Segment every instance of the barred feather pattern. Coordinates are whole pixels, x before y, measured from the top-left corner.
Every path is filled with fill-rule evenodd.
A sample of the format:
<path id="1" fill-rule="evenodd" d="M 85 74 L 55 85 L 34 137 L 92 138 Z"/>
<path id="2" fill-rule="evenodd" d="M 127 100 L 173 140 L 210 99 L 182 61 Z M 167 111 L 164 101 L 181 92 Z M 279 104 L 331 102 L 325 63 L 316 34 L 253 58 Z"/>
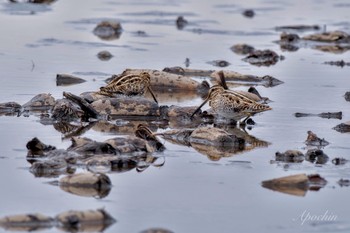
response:
<path id="1" fill-rule="evenodd" d="M 231 90 L 226 90 L 219 85 L 214 85 L 210 90 L 207 98 L 209 101 L 209 105 L 215 112 L 224 117 L 229 118 L 238 114 L 242 117 L 269 110 L 273 109 L 267 105 L 262 104 L 258 103 L 239 93 Z"/>
<path id="2" fill-rule="evenodd" d="M 150 75 L 146 72 L 144 72 L 138 75 L 134 74 L 130 75 L 126 75 L 119 78 L 114 79 L 104 87 L 100 87 L 100 94 L 108 95 L 109 96 L 114 94 L 133 95 L 143 95 L 145 92 L 146 88 L 149 88 L 150 84 Z"/>

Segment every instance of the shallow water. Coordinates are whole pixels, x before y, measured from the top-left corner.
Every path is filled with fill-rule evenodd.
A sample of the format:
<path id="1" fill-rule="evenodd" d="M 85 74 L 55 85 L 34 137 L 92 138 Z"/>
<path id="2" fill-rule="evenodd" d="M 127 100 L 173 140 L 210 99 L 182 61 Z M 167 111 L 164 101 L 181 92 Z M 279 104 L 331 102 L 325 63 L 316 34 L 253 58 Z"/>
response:
<path id="1" fill-rule="evenodd" d="M 6 1 L 1 1 L 0 14 L 1 44 L 0 48 L 1 80 L 0 102 L 14 101 L 23 104 L 38 93 L 49 92 L 56 98 L 61 98 L 63 90 L 75 93 L 98 89 L 111 74 L 117 74 L 128 68 L 148 68 L 160 70 L 168 66 L 183 66 L 186 58 L 190 58 L 190 68 L 201 69 L 220 69 L 207 63 L 216 60 L 226 60 L 232 64 L 222 69 L 261 76 L 268 74 L 286 83 L 272 88 L 257 86 L 258 92 L 274 101 L 269 104 L 274 109 L 254 117 L 256 124 L 248 133 L 271 144 L 265 148 L 259 148 L 213 161 L 191 148 L 164 142 L 167 150 L 158 156 L 165 156 L 165 165 L 159 168 L 151 166 L 140 174 L 134 171 L 110 174 L 113 186 L 109 195 L 102 199 L 75 196 L 49 184 L 54 179 L 36 178 L 28 171 L 30 165 L 26 160 L 26 142 L 34 137 L 59 148 L 67 148 L 71 142 L 62 139 L 62 135 L 51 126 L 41 124 L 38 117 L 0 117 L 0 166 L 2 173 L 0 180 L 2 203 L 0 207 L 0 216 L 37 212 L 52 216 L 71 209 L 78 210 L 104 208 L 118 221 L 104 232 L 137 232 L 152 227 L 163 227 L 176 232 L 339 232 L 348 232 L 350 228 L 350 211 L 346 203 L 350 192 L 350 187 L 340 187 L 336 182 L 341 178 L 350 178 L 350 164 L 335 167 L 330 161 L 324 165 L 316 165 L 305 161 L 300 164 L 292 164 L 287 168 L 282 164 L 270 163 L 276 151 L 295 149 L 305 152 L 306 131 L 311 130 L 332 144 L 323 149 L 330 158 L 339 157 L 350 159 L 349 135 L 339 133 L 332 129 L 336 125 L 349 120 L 350 110 L 343 96 L 349 89 L 349 67 L 326 66 L 323 62 L 343 59 L 349 63 L 349 52 L 341 54 L 326 53 L 309 48 L 301 48 L 295 52 L 282 51 L 276 41 L 281 33 L 275 31 L 273 27 L 294 24 L 326 25 L 327 30 L 343 30 L 349 33 L 348 13 L 350 6 L 346 1 L 237 1 L 233 4 L 223 0 L 215 1 L 184 0 L 180 1 L 75 1 L 61 0 L 49 5 L 10 4 Z M 309 191 L 303 198 L 272 191 L 261 187 L 261 181 L 299 173 L 318 173 L 328 181 L 327 185 L 319 191 Z M 258 67 L 242 61 L 243 57 L 233 53 L 229 48 L 236 43 L 247 43 L 258 49 L 271 49 L 286 58 L 275 65 L 267 67 Z M 119 39 L 105 42 L 91 33 L 96 24 L 104 19 L 116 19 L 122 23 L 123 31 Z M 56 87 L 55 78 L 57 73 L 69 73 L 84 78 L 87 82 L 77 85 Z M 296 112 L 318 113 L 343 111 L 343 119 L 297 118 L 292 115 Z M 203 100 L 198 96 L 181 97 L 174 94 L 174 98 L 162 99 L 161 104 L 198 105 Z M 304 212 L 313 215 L 335 215 L 337 220 L 327 221 L 300 221 Z M 83 135 L 98 140 L 110 139 L 111 134 L 90 130 Z M 175 19 L 181 14 L 190 22 L 182 31 L 176 28 Z M 103 50 L 107 50 L 115 56 L 108 61 L 100 61 L 96 55 Z M 255 10 L 256 14 L 253 18 L 245 18 L 240 12 L 247 8 Z M 138 30 L 147 32 L 145 37 L 137 35 Z M 247 90 L 243 85 L 237 89 Z M 50 232 L 60 231 L 54 228 Z"/>

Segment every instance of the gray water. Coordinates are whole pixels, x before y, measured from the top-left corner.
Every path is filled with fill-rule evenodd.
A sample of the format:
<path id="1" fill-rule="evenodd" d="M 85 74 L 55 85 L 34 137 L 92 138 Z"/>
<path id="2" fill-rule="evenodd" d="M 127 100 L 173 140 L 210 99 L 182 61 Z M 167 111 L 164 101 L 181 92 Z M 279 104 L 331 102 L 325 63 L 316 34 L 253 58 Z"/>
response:
<path id="1" fill-rule="evenodd" d="M 276 151 L 295 149 L 305 152 L 306 131 L 311 130 L 332 144 L 323 149 L 330 158 L 341 157 L 350 159 L 349 135 L 339 133 L 332 129 L 336 125 L 349 120 L 350 110 L 343 96 L 350 86 L 349 68 L 324 65 L 324 61 L 341 60 L 350 61 L 349 53 L 337 54 L 327 53 L 309 48 L 301 48 L 295 52 L 282 51 L 276 41 L 281 33 L 274 30 L 275 26 L 298 24 L 311 24 L 326 25 L 327 30 L 342 30 L 350 33 L 349 14 L 350 6 L 347 1 L 264 1 L 260 0 L 238 1 L 201 1 L 197 0 L 135 1 L 61 0 L 49 5 L 11 4 L 7 1 L 0 1 L 0 73 L 1 81 L 0 102 L 15 101 L 23 104 L 38 93 L 50 93 L 56 98 L 61 98 L 63 90 L 77 94 L 98 89 L 111 74 L 118 74 L 127 68 L 145 68 L 162 70 L 166 66 L 183 66 L 186 58 L 191 59 L 190 68 L 201 69 L 221 69 L 207 63 L 214 60 L 223 59 L 232 64 L 224 69 L 260 76 L 270 75 L 286 82 L 273 88 L 257 87 L 262 96 L 266 96 L 273 100 L 269 105 L 274 109 L 254 117 L 256 124 L 248 133 L 257 138 L 271 143 L 268 147 L 256 149 L 214 161 L 192 148 L 172 144 L 164 141 L 167 150 L 157 156 L 165 156 L 165 165 L 159 168 L 151 166 L 140 174 L 134 170 L 125 173 L 109 174 L 114 186 L 109 195 L 102 199 L 75 196 L 49 184 L 54 179 L 36 178 L 28 171 L 30 165 L 26 160 L 26 142 L 34 137 L 59 148 L 68 148 L 70 140 L 62 140 L 62 135 L 51 126 L 41 124 L 37 116 L 21 117 L 0 116 L 1 216 L 36 212 L 52 216 L 65 211 L 104 208 L 118 221 L 104 232 L 137 232 L 152 227 L 162 227 L 177 232 L 345 232 L 350 231 L 349 187 L 340 187 L 336 182 L 341 178 L 350 178 L 350 165 L 336 166 L 329 162 L 324 165 L 316 165 L 306 161 L 286 168 L 282 164 L 270 163 Z M 272 191 L 261 187 L 261 181 L 300 173 L 318 173 L 328 181 L 327 185 L 318 191 L 309 191 L 303 198 Z M 258 49 L 271 49 L 286 58 L 275 65 L 267 67 L 258 67 L 242 61 L 242 57 L 233 53 L 229 48 L 236 43 L 247 43 Z M 104 19 L 113 19 L 121 22 L 123 31 L 119 39 L 105 42 L 92 33 L 93 28 Z M 57 73 L 75 74 L 87 80 L 84 84 L 61 87 L 56 86 L 55 78 Z M 181 97 L 161 99 L 161 104 L 189 106 L 199 105 L 202 101 L 199 96 Z M 318 113 L 343 111 L 343 119 L 296 118 L 292 115 L 296 112 Z M 317 216 L 325 214 L 337 217 L 331 221 L 302 221 L 302 213 Z M 104 140 L 114 135 L 91 130 L 82 135 L 97 140 Z M 176 28 L 175 19 L 181 14 L 190 22 L 182 31 Z M 109 50 L 114 56 L 110 61 L 100 61 L 95 54 L 103 50 Z M 254 18 L 245 18 L 240 12 L 249 8 L 257 12 Z M 147 32 L 146 37 L 136 36 L 139 30 Z M 49 232 L 60 232 L 53 227 Z M 244 86 L 236 89 L 246 90 Z"/>

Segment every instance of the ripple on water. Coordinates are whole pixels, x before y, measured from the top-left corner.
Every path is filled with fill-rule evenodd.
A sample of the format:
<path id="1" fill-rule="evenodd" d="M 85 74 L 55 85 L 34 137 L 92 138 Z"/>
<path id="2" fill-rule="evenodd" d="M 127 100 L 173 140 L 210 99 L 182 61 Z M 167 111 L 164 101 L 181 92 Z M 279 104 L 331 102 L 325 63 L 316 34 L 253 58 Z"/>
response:
<path id="1" fill-rule="evenodd" d="M 25 46 L 32 48 L 33 48 L 49 46 L 60 45 L 62 44 L 65 45 L 79 46 L 86 47 L 106 47 L 125 48 L 132 48 L 131 46 L 125 45 L 118 45 L 105 43 L 99 42 L 90 42 L 82 41 L 68 40 L 64 40 L 53 38 L 45 38 L 39 40 L 35 43 L 30 43 Z"/>
<path id="2" fill-rule="evenodd" d="M 7 13 L 5 14 L 18 15 L 34 15 L 38 13 L 42 13 L 50 11 L 52 11 L 52 9 L 50 5 L 46 4 L 41 4 L 21 3 L 11 3 L 7 2 L 2 4 L 2 8 L 1 11 Z"/>

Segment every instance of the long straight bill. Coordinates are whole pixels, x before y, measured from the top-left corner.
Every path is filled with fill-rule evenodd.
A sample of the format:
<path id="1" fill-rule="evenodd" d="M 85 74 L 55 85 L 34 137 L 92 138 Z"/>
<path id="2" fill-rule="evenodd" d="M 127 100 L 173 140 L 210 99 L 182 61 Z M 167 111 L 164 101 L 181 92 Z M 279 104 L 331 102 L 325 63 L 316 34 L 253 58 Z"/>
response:
<path id="1" fill-rule="evenodd" d="M 208 97 L 196 110 L 192 113 L 191 118 L 200 110 L 202 106 L 206 104 L 209 99 Z"/>
<path id="2" fill-rule="evenodd" d="M 148 87 L 148 89 L 152 96 L 155 102 L 158 104 L 158 102 L 155 96 L 155 95 L 150 87 Z"/>

